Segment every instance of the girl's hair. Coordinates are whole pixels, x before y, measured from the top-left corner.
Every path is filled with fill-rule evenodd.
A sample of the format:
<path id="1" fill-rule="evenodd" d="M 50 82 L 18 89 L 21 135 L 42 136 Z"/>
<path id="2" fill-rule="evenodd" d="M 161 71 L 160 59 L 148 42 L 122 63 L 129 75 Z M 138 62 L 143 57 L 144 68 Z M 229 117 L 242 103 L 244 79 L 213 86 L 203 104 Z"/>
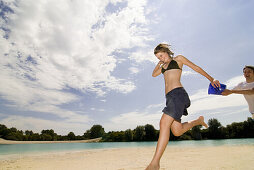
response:
<path id="1" fill-rule="evenodd" d="M 246 68 L 252 69 L 253 73 L 254 71 L 254 66 L 248 65 L 247 65 L 243 68 L 243 72 Z"/>
<path id="2" fill-rule="evenodd" d="M 168 53 L 169 57 L 173 57 L 174 53 L 170 50 L 170 45 L 161 43 L 158 45 L 157 46 L 154 50 L 154 54 L 156 54 L 160 52 L 164 52 Z"/>

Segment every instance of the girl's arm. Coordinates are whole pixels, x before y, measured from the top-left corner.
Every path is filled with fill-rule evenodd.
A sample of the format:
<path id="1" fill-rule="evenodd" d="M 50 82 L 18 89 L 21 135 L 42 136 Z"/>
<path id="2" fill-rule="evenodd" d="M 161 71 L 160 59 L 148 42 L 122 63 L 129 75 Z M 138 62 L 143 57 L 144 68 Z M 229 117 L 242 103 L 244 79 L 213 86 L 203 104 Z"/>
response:
<path id="1" fill-rule="evenodd" d="M 216 80 L 208 74 L 201 68 L 193 63 L 183 56 L 182 55 L 178 55 L 180 56 L 177 56 L 181 62 L 191 68 L 195 71 L 199 73 L 208 79 L 211 83 L 213 87 L 220 87 L 220 84 L 218 80 Z"/>
<path id="2" fill-rule="evenodd" d="M 155 77 L 161 74 L 161 65 L 164 63 L 161 61 L 160 60 L 156 66 L 153 71 L 152 76 Z"/>

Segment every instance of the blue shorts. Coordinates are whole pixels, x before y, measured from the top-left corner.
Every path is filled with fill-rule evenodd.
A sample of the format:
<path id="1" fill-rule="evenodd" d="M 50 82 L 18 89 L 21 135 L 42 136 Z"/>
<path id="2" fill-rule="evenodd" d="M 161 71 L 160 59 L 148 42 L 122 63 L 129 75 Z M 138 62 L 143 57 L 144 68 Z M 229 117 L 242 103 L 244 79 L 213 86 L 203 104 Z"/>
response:
<path id="1" fill-rule="evenodd" d="M 164 113 L 172 117 L 177 121 L 181 122 L 181 118 L 183 114 L 184 115 L 187 116 L 188 114 L 187 109 L 190 105 L 190 101 L 189 97 L 187 93 L 183 87 L 179 87 L 172 90 L 166 94 L 166 107 L 161 111 Z"/>

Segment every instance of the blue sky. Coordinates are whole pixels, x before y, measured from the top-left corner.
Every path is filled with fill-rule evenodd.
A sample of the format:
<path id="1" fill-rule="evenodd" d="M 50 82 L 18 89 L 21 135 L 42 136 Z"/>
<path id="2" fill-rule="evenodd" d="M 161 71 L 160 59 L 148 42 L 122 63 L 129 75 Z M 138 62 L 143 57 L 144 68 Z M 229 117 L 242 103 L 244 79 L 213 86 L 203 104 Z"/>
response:
<path id="1" fill-rule="evenodd" d="M 180 53 L 202 68 L 215 78 L 227 85 L 229 89 L 243 81 L 242 68 L 246 65 L 253 65 L 254 42 L 253 1 L 239 0 L 240 1 L 198 0 L 189 1 L 185 0 L 178 1 L 166 0 L 153 1 L 149 0 L 95 0 L 91 1 L 73 0 L 58 1 L 54 0 L 42 0 L 38 1 L 28 0 L 5 0 L 0 2 L 0 59 L 0 123 L 10 127 L 38 132 L 44 129 L 54 129 L 57 134 L 66 134 L 71 131 L 77 134 L 82 134 L 94 124 L 100 124 L 104 127 L 105 131 L 133 129 L 138 125 L 152 124 L 155 128 L 159 130 L 159 121 L 165 104 L 164 83 L 162 74 L 154 79 L 151 75 L 157 61 L 153 53 L 154 46 L 162 42 L 170 43 L 176 55 Z M 182 77 L 182 82 L 191 99 L 192 104 L 189 110 L 189 115 L 182 120 L 188 121 L 196 118 L 200 115 L 204 115 L 206 120 L 213 118 L 218 119 L 224 126 L 233 122 L 245 121 L 250 115 L 247 104 L 242 95 L 232 95 L 227 97 L 207 95 L 208 80 L 184 65 Z"/>

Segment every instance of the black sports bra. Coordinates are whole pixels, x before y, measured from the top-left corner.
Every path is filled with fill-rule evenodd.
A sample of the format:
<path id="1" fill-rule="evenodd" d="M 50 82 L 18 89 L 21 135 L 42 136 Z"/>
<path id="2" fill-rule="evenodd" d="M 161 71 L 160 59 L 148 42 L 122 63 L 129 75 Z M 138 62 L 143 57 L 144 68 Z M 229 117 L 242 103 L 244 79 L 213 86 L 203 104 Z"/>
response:
<path id="1" fill-rule="evenodd" d="M 176 61 L 172 59 L 170 63 L 169 63 L 167 68 L 165 70 L 162 66 L 161 68 L 161 72 L 164 74 L 165 71 L 173 69 L 180 69 L 181 71 L 181 69 Z"/>

